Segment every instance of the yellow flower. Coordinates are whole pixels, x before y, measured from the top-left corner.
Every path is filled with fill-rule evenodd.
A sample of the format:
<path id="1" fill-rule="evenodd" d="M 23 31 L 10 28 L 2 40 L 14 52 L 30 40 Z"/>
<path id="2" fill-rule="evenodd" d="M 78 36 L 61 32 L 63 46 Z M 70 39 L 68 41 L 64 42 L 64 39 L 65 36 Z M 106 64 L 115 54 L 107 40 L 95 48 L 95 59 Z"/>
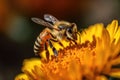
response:
<path id="1" fill-rule="evenodd" d="M 110 24 L 105 28 L 103 24 L 96 24 L 91 26 L 86 29 L 85 29 L 78 35 L 78 39 L 77 44 L 71 45 L 66 44 L 68 43 L 63 44 L 67 47 L 58 50 L 58 56 L 53 58 L 47 62 L 45 62 L 40 59 L 31 59 L 25 60 L 22 68 L 23 74 L 18 75 L 15 79 L 16 80 L 108 80 L 113 77 L 115 78 L 119 78 L 120 79 L 120 37 L 120 26 L 118 26 L 118 22 L 117 20 L 113 20 L 111 24 Z M 59 45 L 55 44 L 53 45 L 57 45 L 57 46 Z"/>

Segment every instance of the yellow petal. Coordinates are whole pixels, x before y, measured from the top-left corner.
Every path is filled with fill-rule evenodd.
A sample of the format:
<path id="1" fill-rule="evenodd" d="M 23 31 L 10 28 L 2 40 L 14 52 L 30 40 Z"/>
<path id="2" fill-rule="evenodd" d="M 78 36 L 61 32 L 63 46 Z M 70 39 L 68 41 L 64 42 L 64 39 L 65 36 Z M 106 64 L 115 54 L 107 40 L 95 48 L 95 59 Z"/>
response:
<path id="1" fill-rule="evenodd" d="M 113 59 L 111 62 L 112 65 L 116 65 L 120 64 L 120 57 L 116 57 L 118 58 Z"/>
<path id="2" fill-rule="evenodd" d="M 85 43 L 83 42 L 88 41 L 92 42 L 93 40 L 93 36 L 97 37 L 101 37 L 102 31 L 104 28 L 103 29 L 103 24 L 97 24 L 93 25 L 89 27 L 88 28 L 88 29 L 83 30 L 81 34 L 81 43 Z"/>
<path id="3" fill-rule="evenodd" d="M 118 29 L 119 30 L 117 30 L 115 35 L 114 36 L 115 40 L 115 44 L 117 44 L 120 39 L 120 25 Z"/>
<path id="4" fill-rule="evenodd" d="M 104 76 L 97 76 L 95 80 L 109 80 Z"/>
<path id="5" fill-rule="evenodd" d="M 39 58 L 32 58 L 30 59 L 25 59 L 23 63 L 22 71 L 28 75 L 30 75 L 34 77 L 35 77 L 35 74 L 33 73 L 35 66 L 37 66 L 41 67 L 41 62 Z"/>
<path id="6" fill-rule="evenodd" d="M 110 74 L 110 76 L 118 78 L 120 78 L 120 69 L 115 69 L 117 70 L 114 70 L 108 74 Z"/>
<path id="7" fill-rule="evenodd" d="M 28 76 L 25 74 L 22 73 L 18 75 L 15 77 L 15 80 L 29 80 Z"/>
<path id="8" fill-rule="evenodd" d="M 120 37 L 120 27 L 118 25 L 118 21 L 117 20 L 113 20 L 111 24 L 108 25 L 106 29 L 107 29 L 110 35 L 111 41 L 111 42 L 115 39 L 117 39 L 117 41 Z"/>

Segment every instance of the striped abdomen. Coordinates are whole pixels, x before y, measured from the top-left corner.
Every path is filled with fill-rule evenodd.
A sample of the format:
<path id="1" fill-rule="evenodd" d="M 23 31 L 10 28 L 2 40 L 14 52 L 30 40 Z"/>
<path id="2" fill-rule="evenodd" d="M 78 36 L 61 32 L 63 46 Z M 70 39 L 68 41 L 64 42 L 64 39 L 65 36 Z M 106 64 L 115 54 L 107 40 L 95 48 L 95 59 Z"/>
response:
<path id="1" fill-rule="evenodd" d="M 51 35 L 48 29 L 49 28 L 47 28 L 43 30 L 37 38 L 36 42 L 35 40 L 34 49 L 34 53 L 37 54 L 38 54 L 44 50 L 48 50 L 46 49 L 49 44 L 48 41 L 49 40 L 51 39 Z"/>
<path id="2" fill-rule="evenodd" d="M 42 48 L 42 45 L 40 44 L 41 42 L 40 36 L 38 36 L 36 42 L 35 40 L 34 48 L 34 52 L 35 54 L 39 54 L 40 52 L 40 48 Z"/>

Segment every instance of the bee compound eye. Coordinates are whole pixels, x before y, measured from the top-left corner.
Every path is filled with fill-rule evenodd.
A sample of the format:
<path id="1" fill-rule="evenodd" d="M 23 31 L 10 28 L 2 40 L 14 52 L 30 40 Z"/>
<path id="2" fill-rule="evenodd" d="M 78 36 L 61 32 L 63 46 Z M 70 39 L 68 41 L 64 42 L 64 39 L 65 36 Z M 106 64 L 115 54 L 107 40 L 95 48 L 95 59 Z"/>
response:
<path id="1" fill-rule="evenodd" d="M 70 33 L 72 33 L 72 28 L 68 28 L 67 31 Z"/>

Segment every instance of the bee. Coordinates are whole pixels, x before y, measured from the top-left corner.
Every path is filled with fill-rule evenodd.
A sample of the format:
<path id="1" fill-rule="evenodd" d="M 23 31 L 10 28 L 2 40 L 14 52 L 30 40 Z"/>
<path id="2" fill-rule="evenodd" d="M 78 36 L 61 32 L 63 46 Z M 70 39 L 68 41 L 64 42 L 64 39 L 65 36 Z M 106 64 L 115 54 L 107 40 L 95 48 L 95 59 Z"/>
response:
<path id="1" fill-rule="evenodd" d="M 64 45 L 60 42 L 62 41 L 60 40 L 71 41 L 75 42 L 77 39 L 77 33 L 78 33 L 76 24 L 75 23 L 71 23 L 66 21 L 60 21 L 56 18 L 53 16 L 49 14 L 45 14 L 44 16 L 44 20 L 43 20 L 39 18 L 34 18 L 36 17 L 31 18 L 32 21 L 38 24 L 42 25 L 46 27 L 39 35 L 36 40 L 34 46 L 34 53 L 36 54 L 40 54 L 40 52 L 44 50 L 48 51 L 46 53 L 46 57 L 49 58 L 49 52 L 47 48 L 49 45 L 50 47 L 53 51 L 54 55 L 57 56 L 58 54 L 57 50 L 56 49 L 53 45 L 51 41 L 56 42 L 57 42 L 62 46 Z"/>

